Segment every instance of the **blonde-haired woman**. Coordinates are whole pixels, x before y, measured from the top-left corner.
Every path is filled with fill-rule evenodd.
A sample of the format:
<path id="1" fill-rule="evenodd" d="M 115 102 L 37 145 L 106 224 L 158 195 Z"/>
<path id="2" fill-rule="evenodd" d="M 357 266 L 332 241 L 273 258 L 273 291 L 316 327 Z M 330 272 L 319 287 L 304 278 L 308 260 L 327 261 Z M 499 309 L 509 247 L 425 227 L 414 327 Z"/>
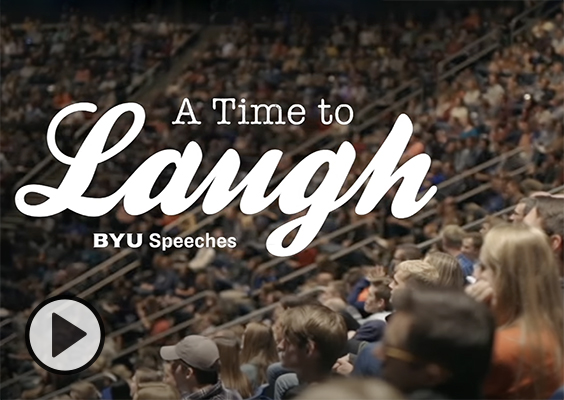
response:
<path id="1" fill-rule="evenodd" d="M 453 289 L 463 289 L 465 281 L 464 274 L 461 266 L 457 258 L 447 253 L 435 251 L 428 253 L 423 260 L 438 269 L 438 278 L 437 285 L 441 287 L 445 287 Z"/>
<path id="2" fill-rule="evenodd" d="M 263 324 L 252 322 L 247 325 L 243 339 L 243 346 L 241 354 L 241 368 L 251 381 L 255 388 L 267 382 L 267 376 L 266 371 L 268 366 L 279 361 L 276 343 L 272 329 Z"/>
<path id="3" fill-rule="evenodd" d="M 218 347 L 221 367 L 220 371 L 220 375 L 223 385 L 227 388 L 238 392 L 243 399 L 249 399 L 254 393 L 253 388 L 249 380 L 241 369 L 240 359 L 239 355 L 240 351 L 240 345 L 233 332 L 224 331 L 219 333 L 212 338 Z"/>
<path id="4" fill-rule="evenodd" d="M 562 353 L 564 349 L 563 300 L 558 271 L 547 237 L 541 231 L 522 224 L 511 225 L 503 224 L 492 228 L 486 235 L 480 254 L 480 266 L 475 270 L 476 283 L 467 288 L 467 293 L 479 300 L 489 304 L 496 318 L 497 327 L 491 370 L 484 389 L 486 398 L 497 399 L 548 399 L 564 381 Z"/>

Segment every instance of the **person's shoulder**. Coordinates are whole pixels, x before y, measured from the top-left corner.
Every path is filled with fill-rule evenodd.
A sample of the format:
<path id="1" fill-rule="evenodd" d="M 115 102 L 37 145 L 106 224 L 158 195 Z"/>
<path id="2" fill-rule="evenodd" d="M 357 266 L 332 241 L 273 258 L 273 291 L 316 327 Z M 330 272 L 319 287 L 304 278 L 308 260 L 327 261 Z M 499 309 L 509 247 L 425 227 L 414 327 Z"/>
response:
<path id="1" fill-rule="evenodd" d="M 516 360 L 520 358 L 523 350 L 522 335 L 522 331 L 519 326 L 497 329 L 495 335 L 493 354 L 493 358 L 492 362 L 495 364 L 513 364 Z"/>
<path id="2" fill-rule="evenodd" d="M 297 386 L 295 386 L 286 391 L 282 398 L 284 400 L 289 400 L 297 398 L 309 385 L 306 383 L 304 383 Z"/>
<path id="3" fill-rule="evenodd" d="M 240 394 L 236 391 L 231 390 L 224 387 L 224 396 L 221 396 L 221 399 L 219 398 L 216 400 L 243 400 Z"/>

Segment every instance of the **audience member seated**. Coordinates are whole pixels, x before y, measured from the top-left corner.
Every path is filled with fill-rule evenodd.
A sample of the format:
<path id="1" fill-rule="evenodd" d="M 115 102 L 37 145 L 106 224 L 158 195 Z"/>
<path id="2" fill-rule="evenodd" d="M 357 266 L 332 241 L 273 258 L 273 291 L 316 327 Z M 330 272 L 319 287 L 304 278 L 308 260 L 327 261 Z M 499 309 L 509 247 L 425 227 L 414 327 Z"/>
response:
<path id="1" fill-rule="evenodd" d="M 480 267 L 476 274 L 477 282 L 467 288 L 467 292 L 478 300 L 488 305 L 494 314 L 497 328 L 492 363 L 484 391 L 487 398 L 531 398 L 548 399 L 562 383 L 563 373 L 562 357 L 564 336 L 563 327 L 563 297 L 559 282 L 558 270 L 546 235 L 538 229 L 519 224 L 517 225 L 502 225 L 494 228 L 486 234 L 480 257 Z"/>
<path id="2" fill-rule="evenodd" d="M 333 365 L 345 350 L 347 336 L 346 327 L 342 316 L 322 306 L 307 305 L 288 309 L 281 317 L 280 324 L 282 337 L 278 345 L 282 366 L 292 371 L 297 375 L 299 386 L 290 389 L 285 393 L 281 395 L 281 399 L 288 399 L 296 396 L 309 385 L 325 381 L 330 378 Z"/>
<path id="3" fill-rule="evenodd" d="M 382 344 L 375 349 L 376 353 L 382 361 L 382 378 L 393 385 L 407 395 L 424 390 L 433 391 L 434 398 L 455 399 L 483 399 L 482 388 L 491 359 L 495 327 L 494 319 L 488 309 L 460 291 L 441 291 L 400 289 L 394 295 L 394 318 L 390 321 Z"/>
<path id="4" fill-rule="evenodd" d="M 216 344 L 210 339 L 202 336 L 192 335 L 185 338 L 174 346 L 166 346 L 161 348 L 160 352 L 162 359 L 172 363 L 171 368 L 176 385 L 184 400 L 188 399 L 199 400 L 241 400 L 241 396 L 237 393 L 225 388 L 219 378 L 220 368 L 220 355 Z"/>

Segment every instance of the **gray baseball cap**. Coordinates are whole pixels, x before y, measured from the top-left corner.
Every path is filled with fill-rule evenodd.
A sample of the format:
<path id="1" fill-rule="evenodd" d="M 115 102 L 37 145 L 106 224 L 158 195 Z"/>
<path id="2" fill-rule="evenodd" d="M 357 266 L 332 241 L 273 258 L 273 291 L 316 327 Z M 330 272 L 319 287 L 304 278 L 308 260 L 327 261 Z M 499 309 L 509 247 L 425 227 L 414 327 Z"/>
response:
<path id="1" fill-rule="evenodd" d="M 192 335 L 186 337 L 174 346 L 167 346 L 161 347 L 160 352 L 161 358 L 166 361 L 172 361 L 181 360 L 188 365 L 196 369 L 204 371 L 213 371 L 217 370 L 219 363 L 219 351 L 214 341 L 206 337 L 197 335 Z"/>

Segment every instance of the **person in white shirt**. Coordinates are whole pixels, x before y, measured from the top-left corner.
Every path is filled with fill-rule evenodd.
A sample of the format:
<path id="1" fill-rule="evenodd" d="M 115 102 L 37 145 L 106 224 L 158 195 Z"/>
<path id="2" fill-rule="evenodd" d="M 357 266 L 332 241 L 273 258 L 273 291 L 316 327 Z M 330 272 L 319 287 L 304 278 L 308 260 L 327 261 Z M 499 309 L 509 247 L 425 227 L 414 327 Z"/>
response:
<path id="1" fill-rule="evenodd" d="M 368 292 L 368 296 L 365 302 L 364 308 L 366 312 L 372 314 L 360 321 L 361 325 L 369 321 L 380 320 L 385 322 L 387 317 L 391 312 L 391 306 L 390 302 L 391 294 L 391 290 L 389 287 L 390 280 L 386 277 L 366 277 L 371 282 Z"/>
<path id="2" fill-rule="evenodd" d="M 463 98 L 464 104 L 469 107 L 476 107 L 480 104 L 481 93 L 477 83 L 474 79 L 469 84 L 469 86 L 465 92 L 465 94 Z"/>
<path id="3" fill-rule="evenodd" d="M 498 106 L 501 101 L 505 92 L 504 88 L 499 84 L 497 76 L 492 74 L 489 79 L 489 85 L 484 96 L 483 96 L 489 104 L 491 106 Z"/>

